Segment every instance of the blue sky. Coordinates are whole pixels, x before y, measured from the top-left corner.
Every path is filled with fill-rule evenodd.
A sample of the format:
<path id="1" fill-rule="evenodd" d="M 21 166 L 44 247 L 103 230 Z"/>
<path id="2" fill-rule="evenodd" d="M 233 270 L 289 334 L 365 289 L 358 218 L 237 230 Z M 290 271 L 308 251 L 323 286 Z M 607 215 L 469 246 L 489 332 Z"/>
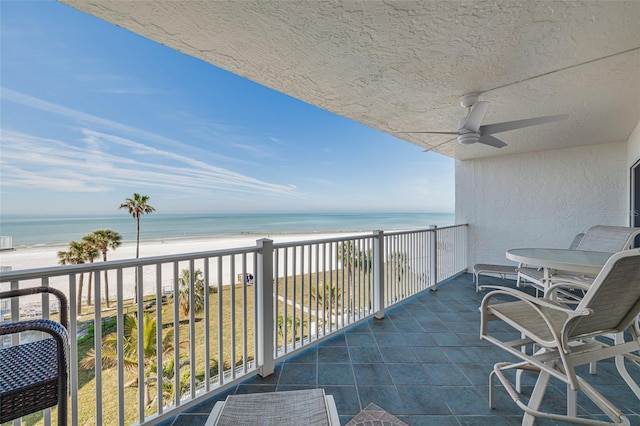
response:
<path id="1" fill-rule="evenodd" d="M 0 214 L 116 214 L 118 205 L 135 191 L 147 195 L 159 213 L 279 212 L 454 212 L 454 160 L 435 153 L 423 153 L 419 147 L 305 103 L 185 55 L 57 2 L 0 2 L 1 27 L 0 88 Z"/>

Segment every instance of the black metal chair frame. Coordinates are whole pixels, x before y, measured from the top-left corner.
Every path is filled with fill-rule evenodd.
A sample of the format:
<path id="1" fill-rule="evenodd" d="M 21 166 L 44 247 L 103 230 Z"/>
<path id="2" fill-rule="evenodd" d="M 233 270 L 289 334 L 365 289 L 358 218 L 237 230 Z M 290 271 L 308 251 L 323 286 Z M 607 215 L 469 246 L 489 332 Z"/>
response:
<path id="1" fill-rule="evenodd" d="M 44 339 L 0 349 L 0 424 L 56 405 L 58 405 L 58 425 L 67 425 L 68 365 L 68 303 L 64 294 L 58 290 L 43 286 L 39 287 L 0 292 L 0 299 L 11 298 L 42 293 L 51 293 L 59 299 L 60 323 L 47 319 L 38 319 L 6 323 L 0 323 L 0 336 L 32 330 L 44 332 L 52 337 Z"/>

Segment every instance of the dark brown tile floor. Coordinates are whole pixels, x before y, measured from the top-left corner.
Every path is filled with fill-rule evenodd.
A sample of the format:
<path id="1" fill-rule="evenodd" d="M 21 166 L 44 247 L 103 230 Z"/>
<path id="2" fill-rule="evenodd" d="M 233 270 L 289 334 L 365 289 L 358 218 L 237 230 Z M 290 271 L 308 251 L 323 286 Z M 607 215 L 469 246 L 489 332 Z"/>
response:
<path id="1" fill-rule="evenodd" d="M 271 392 L 322 387 L 335 398 L 341 421 L 344 425 L 372 402 L 409 425 L 515 425 L 521 423 L 522 413 L 501 387 L 496 390 L 496 409 L 490 409 L 487 402 L 489 373 L 496 362 L 514 360 L 502 350 L 479 339 L 479 303 L 484 293 L 476 293 L 469 274 L 464 274 L 443 284 L 435 292 L 427 291 L 388 311 L 383 320 L 369 320 L 278 364 L 274 375 L 265 378 L 253 377 L 222 394 L 214 395 L 208 400 L 165 422 L 166 425 L 203 425 L 213 405 L 231 393 Z M 640 402 L 619 377 L 613 364 L 607 361 L 598 363 L 598 374 L 594 376 L 583 375 L 630 418 L 631 424 L 640 426 Z M 553 381 L 543 404 L 545 409 L 561 413 L 566 399 L 566 387 L 558 381 Z M 595 406 L 584 398 L 579 398 L 578 414 L 582 416 L 604 420 Z M 483 283 L 513 286 L 513 282 L 482 276 Z M 525 375 L 524 394 L 530 394 L 535 377 Z M 496 323 L 493 331 L 517 338 L 510 330 Z M 632 366 L 629 370 L 640 384 L 640 368 Z M 544 426 L 557 422 L 540 421 Z"/>

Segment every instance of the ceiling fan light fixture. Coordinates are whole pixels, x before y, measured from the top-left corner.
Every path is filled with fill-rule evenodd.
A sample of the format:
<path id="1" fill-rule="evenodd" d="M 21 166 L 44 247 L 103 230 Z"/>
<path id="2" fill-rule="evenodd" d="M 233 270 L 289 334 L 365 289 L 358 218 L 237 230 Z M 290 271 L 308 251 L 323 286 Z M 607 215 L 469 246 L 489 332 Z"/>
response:
<path id="1" fill-rule="evenodd" d="M 480 134 L 478 133 L 463 133 L 458 136 L 457 139 L 458 142 L 463 145 L 469 145 L 474 144 L 478 142 L 480 138 Z"/>

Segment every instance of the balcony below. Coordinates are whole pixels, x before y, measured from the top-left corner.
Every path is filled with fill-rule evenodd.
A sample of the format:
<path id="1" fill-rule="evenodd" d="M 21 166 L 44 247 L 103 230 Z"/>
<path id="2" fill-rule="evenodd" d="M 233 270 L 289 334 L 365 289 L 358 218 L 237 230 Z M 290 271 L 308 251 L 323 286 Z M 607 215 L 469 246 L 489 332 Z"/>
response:
<path id="1" fill-rule="evenodd" d="M 479 339 L 479 304 L 484 293 L 476 293 L 469 273 L 448 280 L 435 291 L 427 291 L 387 311 L 383 320 L 369 319 L 358 325 L 277 364 L 275 374 L 264 378 L 255 376 L 162 423 L 166 425 L 203 425 L 216 401 L 223 400 L 230 394 L 283 391 L 313 388 L 322 388 L 335 399 L 341 423 L 345 424 L 372 402 L 410 425 L 521 425 L 522 413 L 501 387 L 497 387 L 495 409 L 488 407 L 488 376 L 495 362 L 516 360 L 504 351 Z M 640 402 L 618 375 L 613 362 L 598 362 L 597 375 L 589 375 L 587 366 L 580 367 L 579 372 L 628 417 L 632 425 L 640 425 Z M 553 378 L 541 409 L 562 414 L 566 399 L 566 386 Z M 586 418 L 607 420 L 592 403 L 579 393 L 578 398 L 578 415 Z M 535 373 L 524 373 L 523 378 L 523 393 L 528 399 L 535 381 Z M 482 284 L 513 285 L 513 282 L 482 276 Z M 640 381 L 640 368 L 631 364 L 628 370 L 636 381 Z M 536 424 L 549 425 L 558 423 L 542 420 Z"/>

